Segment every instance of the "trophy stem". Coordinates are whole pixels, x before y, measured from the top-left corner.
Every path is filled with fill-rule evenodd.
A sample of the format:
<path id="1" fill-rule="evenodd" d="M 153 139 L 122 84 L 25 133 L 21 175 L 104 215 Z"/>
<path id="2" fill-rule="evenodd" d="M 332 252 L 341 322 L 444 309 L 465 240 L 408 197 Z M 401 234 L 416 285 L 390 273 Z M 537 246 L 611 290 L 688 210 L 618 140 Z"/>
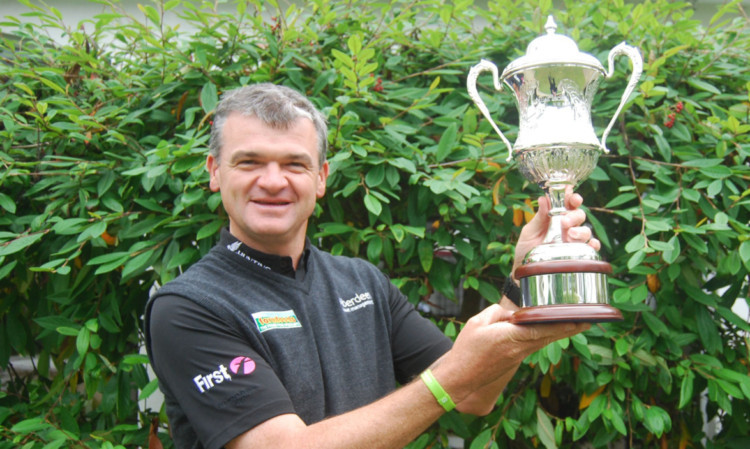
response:
<path id="1" fill-rule="evenodd" d="M 548 214 L 550 217 L 550 222 L 547 233 L 544 240 L 543 244 L 556 243 L 562 243 L 562 220 L 567 211 L 565 204 L 566 183 L 555 183 L 547 185 L 544 190 L 550 201 L 551 208 Z"/>

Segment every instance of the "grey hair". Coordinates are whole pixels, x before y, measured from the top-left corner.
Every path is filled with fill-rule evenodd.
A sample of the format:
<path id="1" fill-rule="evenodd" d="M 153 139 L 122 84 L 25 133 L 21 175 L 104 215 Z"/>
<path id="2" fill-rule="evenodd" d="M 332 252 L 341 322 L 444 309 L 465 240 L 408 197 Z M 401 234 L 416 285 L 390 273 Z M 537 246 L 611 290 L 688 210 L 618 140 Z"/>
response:
<path id="1" fill-rule="evenodd" d="M 215 109 L 209 145 L 210 154 L 218 160 L 223 145 L 222 136 L 223 129 L 227 119 L 232 113 L 237 112 L 245 116 L 256 117 L 270 127 L 278 129 L 287 129 L 296 119 L 304 117 L 312 121 L 315 128 L 318 140 L 318 153 L 319 165 L 322 167 L 326 160 L 328 132 L 326 120 L 320 111 L 303 95 L 297 91 L 288 87 L 269 83 L 261 83 L 230 90 L 223 94 Z"/>

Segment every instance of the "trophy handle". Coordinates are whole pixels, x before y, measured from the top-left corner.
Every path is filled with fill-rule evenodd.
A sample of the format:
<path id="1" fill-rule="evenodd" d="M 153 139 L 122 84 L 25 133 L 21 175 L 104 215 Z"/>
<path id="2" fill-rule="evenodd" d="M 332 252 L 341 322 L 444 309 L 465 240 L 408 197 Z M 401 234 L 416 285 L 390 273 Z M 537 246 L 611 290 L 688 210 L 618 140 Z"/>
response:
<path id="1" fill-rule="evenodd" d="M 608 71 L 605 78 L 610 78 L 614 73 L 614 60 L 617 55 L 627 55 L 631 61 L 633 66 L 633 70 L 628 83 L 624 92 L 620 103 L 615 113 L 604 132 L 601 139 L 602 150 L 606 153 L 610 153 L 606 146 L 606 139 L 625 104 L 630 95 L 634 89 L 642 73 L 643 63 L 642 57 L 639 49 L 622 42 L 613 48 L 610 52 L 608 58 Z"/>
<path id="2" fill-rule="evenodd" d="M 479 94 L 476 87 L 477 79 L 480 73 L 487 70 L 492 72 L 495 90 L 501 91 L 503 86 L 499 79 L 497 67 L 490 61 L 482 59 L 479 63 L 473 66 L 470 70 L 467 80 L 467 89 L 471 98 L 494 129 L 499 134 L 509 151 L 506 161 L 510 161 L 512 157 L 512 145 L 498 127 L 492 118 L 488 109 Z"/>

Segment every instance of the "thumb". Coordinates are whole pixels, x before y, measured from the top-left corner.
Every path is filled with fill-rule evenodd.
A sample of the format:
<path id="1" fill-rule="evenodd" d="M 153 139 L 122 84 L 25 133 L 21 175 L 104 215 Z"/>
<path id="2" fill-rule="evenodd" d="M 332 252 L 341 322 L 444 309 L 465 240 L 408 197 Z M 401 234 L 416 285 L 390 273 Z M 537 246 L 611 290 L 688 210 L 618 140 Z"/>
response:
<path id="1" fill-rule="evenodd" d="M 546 232 L 548 226 L 550 206 L 548 198 L 545 196 L 538 197 L 538 208 L 533 218 L 529 222 L 526 227 L 528 228 L 531 233 L 535 235 L 541 232 Z"/>

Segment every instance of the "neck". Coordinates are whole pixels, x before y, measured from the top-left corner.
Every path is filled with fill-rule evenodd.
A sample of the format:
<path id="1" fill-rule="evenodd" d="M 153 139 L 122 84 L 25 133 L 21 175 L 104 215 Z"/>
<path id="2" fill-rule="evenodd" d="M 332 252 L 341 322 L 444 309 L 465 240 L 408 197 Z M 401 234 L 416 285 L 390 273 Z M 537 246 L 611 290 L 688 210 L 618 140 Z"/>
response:
<path id="1" fill-rule="evenodd" d="M 253 249 L 267 254 L 291 258 L 295 271 L 297 268 L 305 247 L 306 238 L 304 233 L 297 237 L 290 239 L 283 236 L 275 238 L 269 236 L 263 240 L 251 238 L 232 225 L 230 221 L 229 231 L 232 235 L 246 245 Z"/>

